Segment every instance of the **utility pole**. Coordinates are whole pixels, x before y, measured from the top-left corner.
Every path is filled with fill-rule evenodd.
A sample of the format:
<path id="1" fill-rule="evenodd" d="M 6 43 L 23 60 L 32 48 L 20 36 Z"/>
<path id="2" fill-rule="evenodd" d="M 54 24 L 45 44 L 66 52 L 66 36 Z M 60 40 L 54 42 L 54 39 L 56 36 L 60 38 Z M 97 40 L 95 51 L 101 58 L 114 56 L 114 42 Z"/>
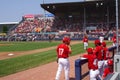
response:
<path id="1" fill-rule="evenodd" d="M 43 32 L 46 32 L 46 29 L 45 31 L 46 27 L 46 12 L 44 8 L 44 28 Z M 46 2 L 43 0 L 43 4 Z"/>
<path id="2" fill-rule="evenodd" d="M 116 2 L 116 28 L 117 40 L 117 46 L 116 44 L 117 49 L 116 53 L 114 57 L 114 72 L 119 72 L 120 74 L 120 67 L 119 69 L 120 65 L 120 58 L 119 45 L 118 34 L 119 36 L 118 31 L 118 0 L 116 0 L 115 4 Z"/>
<path id="3" fill-rule="evenodd" d="M 116 36 L 117 40 L 117 54 L 119 50 L 119 42 L 118 35 L 119 37 L 118 28 L 118 0 L 116 0 L 116 30 L 117 38 Z"/>

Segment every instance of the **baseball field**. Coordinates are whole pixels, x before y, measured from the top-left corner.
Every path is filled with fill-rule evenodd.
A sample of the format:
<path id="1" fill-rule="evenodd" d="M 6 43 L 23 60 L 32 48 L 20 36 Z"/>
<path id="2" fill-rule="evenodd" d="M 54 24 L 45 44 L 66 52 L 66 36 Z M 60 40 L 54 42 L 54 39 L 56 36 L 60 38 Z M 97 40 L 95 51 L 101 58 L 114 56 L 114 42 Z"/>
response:
<path id="1" fill-rule="evenodd" d="M 0 77 L 6 76 L 11 74 L 26 70 L 32 68 L 46 64 L 52 62 L 56 60 L 56 50 L 55 50 L 57 45 L 62 42 L 58 41 L 48 42 L 47 41 L 43 41 L 41 42 L 0 42 Z M 76 55 L 82 53 L 86 52 L 85 51 L 83 48 L 83 43 L 79 41 L 71 41 L 72 51 L 72 55 L 70 56 Z M 90 41 L 89 43 L 89 47 L 94 47 L 93 41 Z M 112 43 L 108 41 L 107 40 L 107 45 L 111 45 Z"/>

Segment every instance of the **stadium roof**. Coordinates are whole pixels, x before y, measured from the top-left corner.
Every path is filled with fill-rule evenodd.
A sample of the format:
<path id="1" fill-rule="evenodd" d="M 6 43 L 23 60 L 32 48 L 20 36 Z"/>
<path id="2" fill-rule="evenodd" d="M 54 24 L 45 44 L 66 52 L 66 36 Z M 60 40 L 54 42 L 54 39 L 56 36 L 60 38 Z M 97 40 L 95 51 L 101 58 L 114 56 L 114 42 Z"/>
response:
<path id="1" fill-rule="evenodd" d="M 0 25 L 4 25 L 15 24 L 19 24 L 19 22 L 1 22 Z"/>
<path id="2" fill-rule="evenodd" d="M 83 11 L 85 7 L 91 9 L 97 6 L 102 6 L 104 9 L 107 5 L 108 6 L 114 7 L 114 11 L 115 9 L 115 0 L 89 0 L 85 1 L 79 2 L 74 2 L 60 3 L 51 3 L 41 4 L 41 7 L 48 11 L 48 12 L 52 13 L 56 15 L 58 13 L 63 13 L 78 12 Z M 120 0 L 119 0 L 119 4 L 120 2 Z"/>
<path id="3" fill-rule="evenodd" d="M 1 22 L 0 25 L 11 24 L 19 24 L 19 22 Z"/>

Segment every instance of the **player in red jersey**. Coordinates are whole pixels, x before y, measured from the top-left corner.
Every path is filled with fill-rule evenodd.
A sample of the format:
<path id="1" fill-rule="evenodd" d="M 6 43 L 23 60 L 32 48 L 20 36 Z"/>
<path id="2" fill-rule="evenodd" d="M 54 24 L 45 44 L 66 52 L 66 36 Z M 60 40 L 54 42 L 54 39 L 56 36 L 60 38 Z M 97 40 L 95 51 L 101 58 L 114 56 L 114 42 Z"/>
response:
<path id="1" fill-rule="evenodd" d="M 116 36 L 115 34 L 112 38 L 113 46 L 116 46 Z"/>
<path id="2" fill-rule="evenodd" d="M 83 57 L 87 58 L 88 60 L 88 65 L 90 77 L 90 80 L 97 80 L 97 78 L 99 75 L 98 64 L 98 60 L 95 54 L 93 54 L 93 49 L 92 48 L 88 48 L 87 51 L 88 54 L 83 55 Z"/>
<path id="3" fill-rule="evenodd" d="M 107 47 L 106 46 L 106 42 L 102 42 L 101 46 L 103 47 L 103 58 L 104 64 L 104 68 L 108 65 L 107 62 L 109 58 L 110 60 L 110 55 Z"/>
<path id="4" fill-rule="evenodd" d="M 87 49 L 88 45 L 88 39 L 86 35 L 83 39 L 84 50 L 85 49 Z"/>
<path id="5" fill-rule="evenodd" d="M 103 70 L 103 64 L 104 66 L 103 57 L 103 49 L 101 45 L 100 40 L 95 40 L 94 45 L 95 43 L 95 47 L 93 53 L 94 54 L 97 56 L 98 62 L 98 67 L 100 72 L 100 76 L 102 76 Z"/>
<path id="6" fill-rule="evenodd" d="M 68 57 L 69 59 L 69 54 L 71 54 L 70 40 L 71 39 L 67 36 L 63 38 L 63 43 L 62 43 L 57 46 L 56 52 L 57 50 L 58 64 L 58 69 L 56 75 L 55 80 L 59 80 L 60 79 L 60 75 L 63 68 L 64 68 L 65 76 L 65 80 L 69 80 L 69 76 L 70 66 L 69 60 Z"/>
<path id="7" fill-rule="evenodd" d="M 102 75 L 103 79 L 108 75 L 111 73 L 113 73 L 113 60 L 111 59 L 109 59 L 107 63 L 108 63 L 108 67 L 104 69 L 103 76 Z"/>

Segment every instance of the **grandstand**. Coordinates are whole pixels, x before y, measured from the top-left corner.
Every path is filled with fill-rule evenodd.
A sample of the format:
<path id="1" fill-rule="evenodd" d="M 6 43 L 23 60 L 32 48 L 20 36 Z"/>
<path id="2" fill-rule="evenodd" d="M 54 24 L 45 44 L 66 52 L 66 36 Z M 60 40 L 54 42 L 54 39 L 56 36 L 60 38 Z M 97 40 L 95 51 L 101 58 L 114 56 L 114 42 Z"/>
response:
<path id="1" fill-rule="evenodd" d="M 77 40 L 81 40 L 84 34 L 88 34 L 89 39 L 92 40 L 97 38 L 101 35 L 103 35 L 107 37 L 112 37 L 112 34 L 115 33 L 116 29 L 115 28 L 115 1 L 113 0 L 87 0 L 85 1 L 79 2 L 75 2 L 57 3 L 48 3 L 40 4 L 41 7 L 49 12 L 55 16 L 37 15 L 30 14 L 26 15 L 23 16 L 23 19 L 16 28 L 13 28 L 9 33 L 11 38 L 16 36 L 18 39 L 24 36 L 28 41 L 37 40 L 48 40 L 51 35 L 55 40 L 59 40 L 60 39 L 65 35 L 69 35 L 71 38 L 72 39 Z M 119 18 L 120 20 L 120 15 Z M 13 40 L 15 40 L 14 38 Z M 119 23 L 120 25 L 120 22 Z"/>
<path id="2" fill-rule="evenodd" d="M 51 3 L 41 4 L 41 7 L 48 11 L 49 12 L 55 15 L 56 16 L 54 22 L 53 27 L 52 25 L 52 30 L 56 31 L 61 30 L 61 31 L 74 32 L 81 32 L 80 34 L 85 32 L 86 33 L 92 34 L 92 36 L 95 36 L 95 38 L 98 38 L 98 36 L 93 34 L 98 34 L 98 35 L 101 34 L 107 37 L 115 32 L 116 28 L 115 30 L 115 1 L 113 0 L 87 0 L 85 1 L 79 2 L 75 2 L 59 3 Z M 91 37 L 91 35 L 89 36 Z M 120 20 L 120 17 L 119 18 Z M 120 25 L 120 22 L 119 23 Z M 60 24 L 57 24 L 58 23 Z"/>
<path id="3" fill-rule="evenodd" d="M 75 19 L 79 18 L 79 20 L 80 18 L 79 23 L 82 24 L 81 26 L 83 26 L 85 23 L 86 25 L 86 27 L 93 24 L 94 25 L 98 24 L 103 26 L 105 25 L 109 26 L 113 26 L 115 23 L 115 1 L 113 0 L 96 0 L 90 1 L 91 0 L 87 1 L 77 2 L 61 3 L 53 3 L 45 4 L 41 4 L 41 8 L 42 7 L 46 10 L 58 17 L 72 18 Z M 85 17 L 83 16 L 86 15 Z M 84 10 L 85 8 L 85 12 Z"/>

